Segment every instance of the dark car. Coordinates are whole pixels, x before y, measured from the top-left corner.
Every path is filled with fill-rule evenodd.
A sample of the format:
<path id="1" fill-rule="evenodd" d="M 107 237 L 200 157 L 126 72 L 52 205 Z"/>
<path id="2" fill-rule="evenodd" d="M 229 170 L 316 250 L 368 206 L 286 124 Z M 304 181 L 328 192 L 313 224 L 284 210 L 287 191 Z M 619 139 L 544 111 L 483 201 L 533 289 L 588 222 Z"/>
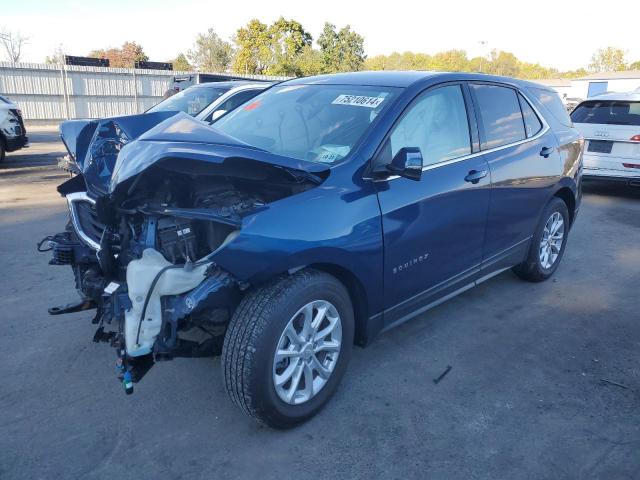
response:
<path id="1" fill-rule="evenodd" d="M 221 354 L 224 380 L 230 399 L 246 413 L 274 427 L 290 427 L 312 417 L 334 393 L 346 369 L 353 344 L 368 345 L 376 335 L 509 268 L 529 282 L 547 280 L 559 266 L 580 202 L 582 142 L 555 91 L 527 82 L 478 74 L 411 72 L 363 72 L 296 79 L 276 85 L 217 121 L 214 129 L 182 113 L 166 119 L 146 115 L 144 125 L 131 117 L 84 127 L 77 124 L 62 125 L 63 136 L 82 173 L 57 188 L 70 204 L 70 222 L 64 231 L 47 239 L 55 264 L 72 265 L 81 302 L 51 310 L 51 314 L 95 308 L 96 341 L 109 341 L 117 351 L 120 375 L 128 393 L 155 362 L 174 357 Z"/>

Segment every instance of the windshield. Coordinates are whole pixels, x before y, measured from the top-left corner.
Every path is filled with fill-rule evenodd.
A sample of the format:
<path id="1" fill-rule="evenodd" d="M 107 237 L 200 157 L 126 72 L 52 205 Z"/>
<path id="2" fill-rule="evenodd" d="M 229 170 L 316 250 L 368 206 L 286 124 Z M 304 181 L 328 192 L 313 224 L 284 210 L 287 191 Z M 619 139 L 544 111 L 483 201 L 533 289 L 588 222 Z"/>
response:
<path id="1" fill-rule="evenodd" d="M 571 114 L 572 122 L 579 123 L 627 125 L 640 126 L 640 102 L 614 101 L 586 101 L 579 105 Z"/>
<path id="2" fill-rule="evenodd" d="M 163 111 L 181 111 L 190 115 L 195 116 L 203 110 L 219 97 L 230 89 L 227 87 L 192 87 L 184 90 L 164 100 L 147 111 L 149 113 Z"/>
<path id="3" fill-rule="evenodd" d="M 334 163 L 344 158 L 351 152 L 378 114 L 388 106 L 399 92 L 400 88 L 345 85 L 283 85 L 269 90 L 222 118 L 215 124 L 215 128 L 244 142 L 273 153 L 298 159 L 326 163 Z"/>

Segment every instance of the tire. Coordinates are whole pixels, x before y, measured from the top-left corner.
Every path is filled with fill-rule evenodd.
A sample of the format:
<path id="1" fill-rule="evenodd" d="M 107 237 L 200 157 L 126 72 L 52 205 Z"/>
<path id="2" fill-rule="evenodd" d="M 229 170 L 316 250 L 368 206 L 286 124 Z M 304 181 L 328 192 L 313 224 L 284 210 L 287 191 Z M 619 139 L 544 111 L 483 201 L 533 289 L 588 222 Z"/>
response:
<path id="1" fill-rule="evenodd" d="M 226 390 L 233 403 L 248 415 L 271 427 L 281 429 L 294 427 L 318 413 L 336 391 L 349 362 L 353 343 L 354 331 L 353 307 L 347 290 L 335 277 L 320 271 L 305 269 L 249 292 L 241 301 L 230 322 L 225 336 L 222 353 L 222 366 Z M 315 354 L 315 338 L 319 338 L 318 333 L 307 335 L 310 340 L 297 356 L 285 357 L 276 362 L 276 350 L 289 352 L 298 350 L 298 344 L 288 340 L 294 336 L 285 332 L 288 326 L 299 327 L 305 318 L 324 318 L 315 328 L 322 334 L 328 326 L 331 332 L 317 345 L 339 345 L 337 353 L 323 350 Z M 275 378 L 285 378 L 288 371 L 292 371 L 291 380 L 277 387 Z M 289 402 L 284 400 L 286 385 L 294 395 Z M 325 379 L 318 370 L 312 370 L 317 365 L 322 366 L 324 375 L 331 368 Z M 304 384 L 304 391 L 297 392 L 292 380 L 298 376 L 296 386 L 301 389 Z M 302 329 L 296 341 L 307 337 Z M 310 355 L 323 361 L 316 365 Z M 321 310 L 325 307 L 326 317 L 322 317 Z M 304 317 L 310 307 L 311 317 Z M 310 368 L 312 377 L 307 376 Z M 297 376 L 298 369 L 302 372 Z"/>
<path id="2" fill-rule="evenodd" d="M 0 164 L 4 162 L 6 157 L 6 149 L 4 140 L 1 135 L 0 138 Z"/>
<path id="3" fill-rule="evenodd" d="M 532 282 L 540 282 L 546 280 L 551 277 L 558 267 L 562 258 L 567 242 L 570 224 L 570 219 L 567 206 L 563 200 L 557 197 L 553 197 L 549 202 L 545 208 L 532 239 L 527 259 L 522 263 L 513 268 L 514 273 L 519 277 L 524 280 Z M 549 231 L 549 225 L 553 218 L 562 218 L 562 238 L 560 243 L 557 239 L 554 247 L 550 247 L 551 254 L 545 262 L 543 254 L 544 246 L 543 244 L 547 242 L 547 235 L 546 231 Z M 553 258 L 554 253 L 557 257 Z"/>

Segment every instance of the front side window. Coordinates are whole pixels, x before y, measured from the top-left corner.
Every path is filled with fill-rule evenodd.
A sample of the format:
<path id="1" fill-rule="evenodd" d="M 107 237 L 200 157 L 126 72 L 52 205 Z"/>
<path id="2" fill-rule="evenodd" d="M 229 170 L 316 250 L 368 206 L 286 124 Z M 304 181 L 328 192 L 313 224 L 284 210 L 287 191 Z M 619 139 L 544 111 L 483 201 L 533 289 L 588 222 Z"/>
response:
<path id="1" fill-rule="evenodd" d="M 485 85 L 473 84 L 471 87 L 477 101 L 480 112 L 481 122 L 484 128 L 484 139 L 480 142 L 483 150 L 494 148 L 520 141 L 526 138 L 523 118 L 516 92 L 511 88 L 492 85 Z"/>
<path id="2" fill-rule="evenodd" d="M 576 123 L 606 124 L 617 125 L 625 125 L 640 126 L 640 102 L 616 101 L 587 101 L 580 104 L 576 108 L 571 114 L 571 119 Z"/>
<path id="3" fill-rule="evenodd" d="M 213 127 L 239 140 L 272 153 L 297 159 L 331 164 L 340 161 L 351 153 L 377 116 L 389 106 L 402 89 L 392 87 L 349 85 L 285 85 L 271 88 L 215 122 Z"/>
<path id="4" fill-rule="evenodd" d="M 470 154 L 471 150 L 469 127 L 463 94 L 460 85 L 451 85 L 433 89 L 423 93 L 416 98 L 394 127 L 386 144 L 381 161 L 389 163 L 402 147 L 419 147 L 423 158 L 424 165 L 430 165 Z"/>
<path id="5" fill-rule="evenodd" d="M 195 116 L 203 110 L 219 97 L 230 89 L 227 87 L 190 87 L 164 100 L 147 111 L 149 113 L 163 111 L 181 111 L 190 115 Z"/>

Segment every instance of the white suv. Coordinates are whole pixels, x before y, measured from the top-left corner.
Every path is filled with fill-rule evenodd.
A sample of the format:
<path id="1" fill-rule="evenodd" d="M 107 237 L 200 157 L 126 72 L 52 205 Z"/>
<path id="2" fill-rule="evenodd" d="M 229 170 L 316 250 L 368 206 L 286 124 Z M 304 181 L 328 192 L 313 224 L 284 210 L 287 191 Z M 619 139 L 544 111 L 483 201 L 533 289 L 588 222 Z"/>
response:
<path id="1" fill-rule="evenodd" d="M 584 164 L 584 178 L 590 179 L 614 180 L 640 187 L 640 92 L 635 93 L 609 93 L 596 96 L 582 102 L 570 114 L 575 127 L 585 137 Z"/>
<path id="2" fill-rule="evenodd" d="M 4 161 L 6 152 L 12 152 L 28 146 L 28 139 L 21 112 L 18 106 L 6 97 L 0 96 L 0 164 Z"/>

